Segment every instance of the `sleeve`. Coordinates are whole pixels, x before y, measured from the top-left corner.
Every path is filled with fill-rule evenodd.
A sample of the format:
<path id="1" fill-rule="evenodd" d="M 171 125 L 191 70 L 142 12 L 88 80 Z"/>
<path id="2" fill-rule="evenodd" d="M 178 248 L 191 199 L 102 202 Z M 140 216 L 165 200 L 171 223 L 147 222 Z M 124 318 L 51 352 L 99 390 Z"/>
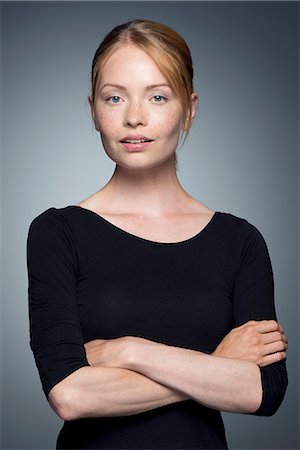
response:
<path id="1" fill-rule="evenodd" d="M 32 221 L 29 230 L 27 244 L 27 262 L 29 283 L 28 287 L 30 334 L 30 346 L 33 352 L 45 395 L 48 396 L 50 390 L 56 384 L 76 370 L 88 364 L 83 343 L 83 338 L 79 321 L 76 302 L 76 283 L 78 267 L 78 258 L 76 250 L 76 243 L 71 231 L 65 220 L 55 208 L 51 208 Z"/>
<path id="2" fill-rule="evenodd" d="M 274 285 L 272 268 L 268 250 L 264 239 L 257 229 L 245 220 L 239 231 L 237 242 L 238 253 L 237 270 L 237 275 L 234 288 L 233 300 L 234 322 L 234 328 L 250 320 L 268 320 L 273 319 L 277 321 L 274 302 Z M 270 416 L 276 412 L 283 400 L 288 383 L 285 360 L 277 363 L 261 368 L 260 368 L 263 393 L 263 397 L 262 402 L 258 410 L 253 415 Z"/>

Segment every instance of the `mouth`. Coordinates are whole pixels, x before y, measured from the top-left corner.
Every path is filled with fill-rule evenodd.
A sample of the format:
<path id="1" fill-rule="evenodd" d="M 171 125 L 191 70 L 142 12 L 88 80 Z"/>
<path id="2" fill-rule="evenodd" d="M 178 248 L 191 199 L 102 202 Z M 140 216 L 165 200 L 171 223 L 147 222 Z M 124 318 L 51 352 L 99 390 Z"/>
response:
<path id="1" fill-rule="evenodd" d="M 148 137 L 144 135 L 128 135 L 121 139 L 121 143 L 139 144 L 141 143 L 148 142 L 152 142 L 153 140 Z"/>
<path id="2" fill-rule="evenodd" d="M 126 143 L 137 144 L 147 142 L 152 142 L 152 140 L 150 139 L 125 139 L 120 141 L 122 142 L 120 143 Z"/>
<path id="3" fill-rule="evenodd" d="M 129 135 L 127 136 L 126 136 L 120 141 L 124 148 L 128 151 L 140 151 L 145 149 L 153 140 L 143 135 Z"/>

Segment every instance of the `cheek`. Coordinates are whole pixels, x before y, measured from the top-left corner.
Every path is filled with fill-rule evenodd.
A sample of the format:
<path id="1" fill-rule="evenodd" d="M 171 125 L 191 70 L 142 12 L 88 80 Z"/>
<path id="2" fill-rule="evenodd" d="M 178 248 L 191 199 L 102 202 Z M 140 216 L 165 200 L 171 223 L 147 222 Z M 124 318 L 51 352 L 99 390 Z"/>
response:
<path id="1" fill-rule="evenodd" d="M 164 116 L 163 120 L 160 121 L 160 124 L 163 124 L 162 128 L 166 134 L 166 135 L 170 136 L 176 134 L 176 135 L 181 131 L 182 125 L 182 114 L 177 111 L 179 110 L 175 109 L 171 109 L 168 113 L 168 114 Z"/>
<path id="2" fill-rule="evenodd" d="M 119 120 L 118 115 L 117 113 L 113 111 L 109 113 L 102 111 L 104 112 L 98 112 L 95 122 L 96 129 L 103 135 L 105 135 L 109 133 L 110 136 L 113 136 L 116 125 L 120 119 Z"/>

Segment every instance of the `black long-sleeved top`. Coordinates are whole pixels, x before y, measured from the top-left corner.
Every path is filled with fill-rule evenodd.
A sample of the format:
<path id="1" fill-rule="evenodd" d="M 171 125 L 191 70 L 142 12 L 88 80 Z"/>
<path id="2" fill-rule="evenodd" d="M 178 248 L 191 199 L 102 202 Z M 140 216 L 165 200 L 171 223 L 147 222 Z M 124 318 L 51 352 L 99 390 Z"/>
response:
<path id="1" fill-rule="evenodd" d="M 94 339 L 111 339 L 127 335 L 138 336 L 175 346 L 211 353 L 230 330 L 250 320 L 276 319 L 274 306 L 272 269 L 266 244 L 258 230 L 246 221 L 229 214 L 217 212 L 206 227 L 194 237 L 178 243 L 158 243 L 135 236 L 118 228 L 94 212 L 75 206 L 60 208 L 50 208 L 35 219 L 30 226 L 28 241 L 30 344 L 33 351 L 45 394 L 56 384 L 76 370 L 88 365 L 83 344 Z M 195 401 L 189 400 L 132 416 L 73 420 L 65 423 L 58 438 L 57 449 L 227 449 L 223 424 L 220 412 L 203 406 Z M 263 401 L 255 415 L 272 415 L 282 402 L 287 384 L 286 364 L 282 362 L 262 368 Z"/>

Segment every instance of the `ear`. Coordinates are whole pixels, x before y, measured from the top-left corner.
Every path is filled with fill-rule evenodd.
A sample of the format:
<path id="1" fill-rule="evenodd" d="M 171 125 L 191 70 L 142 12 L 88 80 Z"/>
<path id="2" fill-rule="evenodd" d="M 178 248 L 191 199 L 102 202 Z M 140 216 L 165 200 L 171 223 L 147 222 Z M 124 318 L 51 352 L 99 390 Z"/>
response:
<path id="1" fill-rule="evenodd" d="M 191 102 L 190 109 L 188 115 L 185 120 L 183 124 L 183 131 L 187 131 L 190 129 L 192 120 L 194 119 L 196 112 L 199 99 L 198 93 L 194 92 L 191 95 Z"/>
<path id="2" fill-rule="evenodd" d="M 95 115 L 95 112 L 94 103 L 91 96 L 88 96 L 88 100 L 90 105 L 91 110 L 91 114 L 94 122 L 95 128 L 98 132 L 99 131 L 97 127 Z"/>
<path id="3" fill-rule="evenodd" d="M 190 119 L 192 120 L 195 116 L 198 103 L 199 99 L 199 95 L 195 92 L 194 91 L 191 95 L 191 110 Z"/>

